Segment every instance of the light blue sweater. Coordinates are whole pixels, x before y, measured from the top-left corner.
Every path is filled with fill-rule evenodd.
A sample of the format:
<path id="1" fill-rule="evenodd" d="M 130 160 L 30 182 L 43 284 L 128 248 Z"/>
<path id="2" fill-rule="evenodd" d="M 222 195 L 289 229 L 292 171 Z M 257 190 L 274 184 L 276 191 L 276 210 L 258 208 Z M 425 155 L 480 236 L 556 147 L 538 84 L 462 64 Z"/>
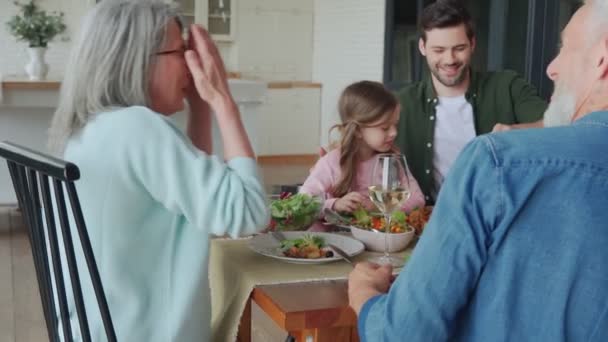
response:
<path id="1" fill-rule="evenodd" d="M 64 158 L 78 165 L 82 177 L 76 184 L 94 252 L 119 341 L 208 341 L 210 337 L 210 293 L 208 281 L 209 234 L 236 236 L 253 233 L 264 227 L 268 220 L 266 197 L 254 160 L 249 158 L 234 158 L 226 164 L 216 156 L 209 156 L 193 146 L 188 138 L 166 118 L 144 107 L 131 107 L 96 115 L 83 129 L 68 142 Z M 89 281 L 83 288 L 94 341 L 106 341 L 100 316 L 92 309 L 96 303 Z"/>

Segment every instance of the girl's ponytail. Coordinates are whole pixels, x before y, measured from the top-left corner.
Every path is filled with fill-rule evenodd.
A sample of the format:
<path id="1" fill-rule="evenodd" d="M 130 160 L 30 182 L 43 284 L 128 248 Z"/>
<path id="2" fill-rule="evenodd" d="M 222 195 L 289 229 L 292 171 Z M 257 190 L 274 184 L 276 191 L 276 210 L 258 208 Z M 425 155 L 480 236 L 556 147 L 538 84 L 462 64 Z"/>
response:
<path id="1" fill-rule="evenodd" d="M 345 195 L 350 191 L 351 185 L 355 176 L 356 164 L 356 157 L 359 144 L 356 143 L 356 134 L 358 125 L 355 121 L 351 121 L 344 125 L 342 131 L 342 138 L 340 144 L 340 157 L 339 161 L 341 170 L 341 178 L 334 188 L 332 190 L 332 195 L 335 197 L 341 197 Z"/>

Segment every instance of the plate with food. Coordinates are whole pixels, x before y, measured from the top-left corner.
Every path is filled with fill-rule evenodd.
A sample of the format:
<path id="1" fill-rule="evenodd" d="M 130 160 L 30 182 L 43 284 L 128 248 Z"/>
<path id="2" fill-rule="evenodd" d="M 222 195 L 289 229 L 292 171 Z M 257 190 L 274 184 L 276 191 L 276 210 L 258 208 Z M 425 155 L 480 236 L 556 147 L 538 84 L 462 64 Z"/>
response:
<path id="1" fill-rule="evenodd" d="M 351 257 L 360 254 L 364 249 L 364 245 L 359 241 L 350 237 L 337 234 L 325 233 L 295 232 L 282 232 L 286 239 L 280 242 L 270 234 L 260 234 L 253 237 L 249 242 L 249 248 L 262 255 L 281 260 L 286 262 L 300 264 L 318 264 L 332 262 L 342 260 L 342 257 L 338 256 L 328 245 L 332 244 L 343 250 Z"/>

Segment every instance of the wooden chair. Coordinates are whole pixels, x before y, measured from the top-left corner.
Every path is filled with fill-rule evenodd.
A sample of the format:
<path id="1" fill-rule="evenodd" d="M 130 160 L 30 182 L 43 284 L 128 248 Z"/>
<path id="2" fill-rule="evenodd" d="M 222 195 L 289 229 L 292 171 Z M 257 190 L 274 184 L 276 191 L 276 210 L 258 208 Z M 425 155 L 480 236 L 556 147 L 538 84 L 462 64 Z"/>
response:
<path id="1" fill-rule="evenodd" d="M 0 147 L 0 156 L 6 159 L 19 204 L 23 214 L 28 231 L 48 334 L 51 341 L 60 341 L 58 322 L 59 314 L 64 341 L 74 341 L 69 315 L 63 266 L 61 260 L 62 253 L 67 262 L 69 277 L 81 335 L 83 341 L 92 341 L 82 294 L 81 281 L 76 262 L 75 251 L 72 235 L 77 233 L 71 231 L 65 195 L 66 190 L 73 219 L 95 294 L 108 341 L 117 341 L 108 306 L 94 256 L 74 183 L 81 176 L 78 167 L 73 164 L 9 142 L 1 142 Z M 63 251 L 60 251 L 59 234 L 63 243 Z M 53 291 L 52 278 L 54 282 L 55 296 Z M 58 221 L 60 229 L 55 228 Z M 49 185 L 53 186 L 52 192 Z"/>

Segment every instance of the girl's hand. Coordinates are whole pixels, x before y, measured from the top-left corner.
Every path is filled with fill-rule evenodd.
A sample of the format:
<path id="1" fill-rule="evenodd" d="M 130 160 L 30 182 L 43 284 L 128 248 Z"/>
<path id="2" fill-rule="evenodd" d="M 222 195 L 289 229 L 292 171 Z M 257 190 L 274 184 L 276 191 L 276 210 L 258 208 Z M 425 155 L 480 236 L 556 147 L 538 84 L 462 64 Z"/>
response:
<path id="1" fill-rule="evenodd" d="M 370 211 L 378 210 L 375 204 L 373 203 L 369 197 L 365 197 L 361 204 L 362 207 L 369 212 Z"/>
<path id="2" fill-rule="evenodd" d="M 352 192 L 347 194 L 341 198 L 335 201 L 333 208 L 335 211 L 342 212 L 352 212 L 358 209 L 358 208 L 362 203 L 366 203 L 366 197 L 357 192 Z"/>
<path id="3" fill-rule="evenodd" d="M 186 62 L 189 70 L 192 76 L 194 85 L 201 99 L 208 103 L 216 113 L 223 107 L 234 102 L 230 93 L 225 68 L 220 55 L 208 32 L 198 25 L 192 25 L 189 31 L 189 37 L 188 41 L 189 49 L 186 53 Z"/>

